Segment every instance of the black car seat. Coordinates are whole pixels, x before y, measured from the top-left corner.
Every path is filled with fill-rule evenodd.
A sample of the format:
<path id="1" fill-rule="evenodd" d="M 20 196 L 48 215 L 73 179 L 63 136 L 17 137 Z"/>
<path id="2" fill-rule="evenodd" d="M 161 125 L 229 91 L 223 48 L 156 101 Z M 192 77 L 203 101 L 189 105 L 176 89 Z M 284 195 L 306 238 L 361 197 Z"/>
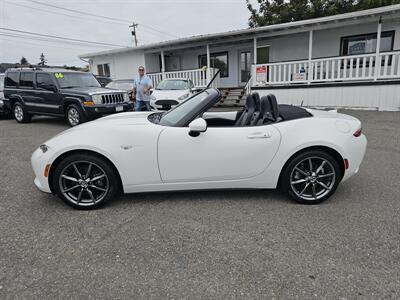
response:
<path id="1" fill-rule="evenodd" d="M 249 124 L 247 124 L 245 125 L 251 126 L 255 126 L 260 118 L 261 116 L 261 102 L 259 94 L 255 92 L 255 93 L 252 94 L 254 101 L 255 106 L 255 110 L 250 120 Z"/>
<path id="2" fill-rule="evenodd" d="M 268 95 L 267 96 L 268 100 L 270 104 L 272 117 L 276 120 L 274 121 L 279 121 L 280 119 L 278 107 L 278 104 L 275 96 L 276 95 L 270 94 Z"/>
<path id="3" fill-rule="evenodd" d="M 254 99 L 252 95 L 248 95 L 246 99 L 246 103 L 243 111 L 238 120 L 236 121 L 235 126 L 245 126 L 250 123 L 251 117 L 252 117 L 255 110 L 255 104 Z"/>
<path id="4" fill-rule="evenodd" d="M 265 124 L 272 123 L 276 120 L 275 119 L 272 114 L 272 109 L 268 96 L 265 96 L 261 97 L 261 108 L 260 117 L 257 123 L 257 125 L 261 125 Z"/>

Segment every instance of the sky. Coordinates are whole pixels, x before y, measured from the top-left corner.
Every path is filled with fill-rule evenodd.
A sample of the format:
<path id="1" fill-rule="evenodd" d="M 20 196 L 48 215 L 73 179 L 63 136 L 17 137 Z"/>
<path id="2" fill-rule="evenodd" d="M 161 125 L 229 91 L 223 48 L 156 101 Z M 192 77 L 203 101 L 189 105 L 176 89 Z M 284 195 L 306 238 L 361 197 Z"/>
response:
<path id="1" fill-rule="evenodd" d="M 29 63 L 39 63 L 40 53 L 44 53 L 49 65 L 70 65 L 83 66 L 87 64 L 79 59 L 77 55 L 127 46 L 133 46 L 133 41 L 129 24 L 133 21 L 138 24 L 137 31 L 138 45 L 194 35 L 212 33 L 247 28 L 249 13 L 246 6 L 246 0 L 98 0 L 0 0 L 0 62 L 17 63 L 22 56 L 26 57 Z M 62 39 L 55 39 L 31 35 L 26 32 L 58 36 Z M 74 41 L 68 41 L 61 38 L 67 38 L 100 43 L 90 44 Z M 4 28 L 14 30 L 25 31 L 20 32 L 5 30 Z M 92 15 L 106 16 L 108 18 L 96 17 Z M 67 10 L 60 9 L 53 6 L 61 7 Z"/>

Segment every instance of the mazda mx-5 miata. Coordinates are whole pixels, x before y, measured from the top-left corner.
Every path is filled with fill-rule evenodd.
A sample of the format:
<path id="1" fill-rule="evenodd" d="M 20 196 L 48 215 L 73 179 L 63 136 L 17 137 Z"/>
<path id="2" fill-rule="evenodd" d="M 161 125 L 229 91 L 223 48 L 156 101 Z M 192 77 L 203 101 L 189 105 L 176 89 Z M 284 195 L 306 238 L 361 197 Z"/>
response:
<path id="1" fill-rule="evenodd" d="M 32 164 L 36 177 L 34 182 L 41 191 L 56 194 L 67 203 L 76 208 L 96 208 L 122 193 L 154 192 L 179 190 L 226 189 L 270 189 L 279 187 L 299 203 L 308 204 L 319 203 L 327 199 L 334 193 L 340 182 L 346 180 L 358 172 L 366 150 L 366 137 L 362 134 L 360 121 L 353 117 L 333 111 L 321 111 L 286 105 L 278 105 L 274 95 L 260 97 L 255 93 L 248 95 L 244 109 L 237 111 L 218 112 L 211 109 L 221 98 L 220 91 L 213 89 L 205 89 L 167 112 L 129 112 L 106 117 L 66 130 L 43 144 L 32 154 Z"/>

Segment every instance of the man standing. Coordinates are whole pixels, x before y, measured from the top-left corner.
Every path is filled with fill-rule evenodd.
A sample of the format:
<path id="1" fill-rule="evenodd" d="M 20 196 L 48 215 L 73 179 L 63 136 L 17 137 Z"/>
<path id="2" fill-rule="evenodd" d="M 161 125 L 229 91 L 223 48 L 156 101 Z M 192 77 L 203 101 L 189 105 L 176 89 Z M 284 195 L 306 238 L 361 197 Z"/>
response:
<path id="1" fill-rule="evenodd" d="M 139 76 L 135 81 L 135 87 L 133 91 L 133 95 L 136 95 L 136 100 L 135 111 L 141 111 L 143 106 L 145 106 L 145 110 L 149 111 L 151 110 L 150 105 L 150 90 L 152 87 L 152 82 L 150 78 L 146 75 L 145 74 L 145 70 L 143 66 L 140 66 L 138 70 L 139 74 Z"/>

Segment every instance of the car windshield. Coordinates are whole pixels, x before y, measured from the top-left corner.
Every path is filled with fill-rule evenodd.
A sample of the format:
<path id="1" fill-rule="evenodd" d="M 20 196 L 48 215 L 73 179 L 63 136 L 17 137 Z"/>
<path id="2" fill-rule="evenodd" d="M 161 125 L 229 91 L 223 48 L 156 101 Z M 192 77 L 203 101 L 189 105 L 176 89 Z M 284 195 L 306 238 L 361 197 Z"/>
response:
<path id="1" fill-rule="evenodd" d="M 106 85 L 107 88 L 115 89 L 126 90 L 132 90 L 134 87 L 134 83 L 129 81 L 113 81 Z"/>
<path id="2" fill-rule="evenodd" d="M 198 107 L 204 105 L 210 93 L 209 91 L 204 91 L 198 94 L 197 94 L 178 105 L 171 110 L 165 113 L 159 115 L 160 117 L 158 124 L 165 126 L 174 126 L 186 116 Z"/>
<path id="3" fill-rule="evenodd" d="M 56 77 L 57 81 L 59 84 L 60 88 L 64 88 L 85 87 L 102 87 L 93 75 L 89 73 L 69 73 L 65 72 L 67 73 L 55 73 L 54 76 Z"/>
<path id="4" fill-rule="evenodd" d="M 188 89 L 188 84 L 186 80 L 162 80 L 158 85 L 156 89 L 159 90 L 183 90 Z"/>

